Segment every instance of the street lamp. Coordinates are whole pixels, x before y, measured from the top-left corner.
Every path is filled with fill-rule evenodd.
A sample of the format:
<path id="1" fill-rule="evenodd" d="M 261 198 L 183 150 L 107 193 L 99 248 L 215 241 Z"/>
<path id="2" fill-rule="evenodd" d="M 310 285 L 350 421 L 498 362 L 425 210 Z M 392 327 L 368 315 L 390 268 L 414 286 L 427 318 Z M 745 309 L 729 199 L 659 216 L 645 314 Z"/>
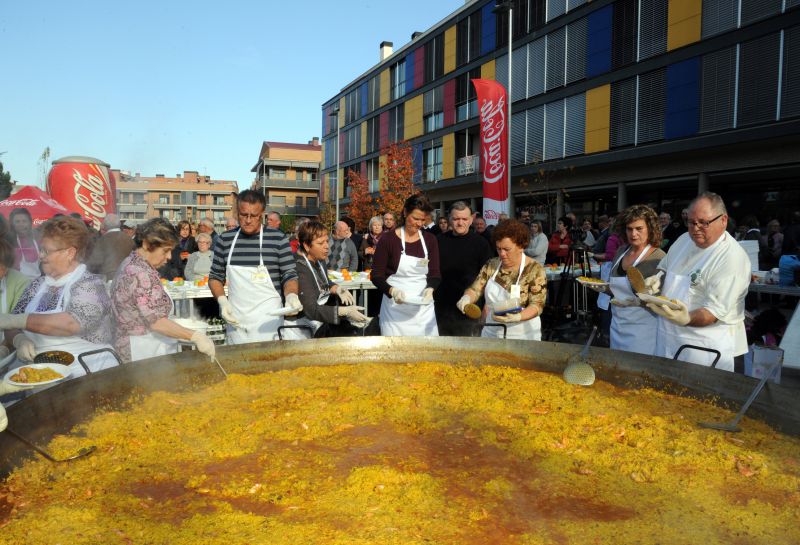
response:
<path id="1" fill-rule="evenodd" d="M 335 120 L 337 131 L 335 153 L 336 151 L 336 175 L 334 188 L 335 192 L 335 221 L 340 220 L 339 211 L 339 179 L 338 179 L 340 155 L 340 133 L 339 112 L 340 110 L 338 101 L 333 106 L 329 116 Z"/>
<path id="2" fill-rule="evenodd" d="M 497 0 L 493 12 L 496 13 L 508 12 L 508 67 L 507 71 L 508 75 L 507 91 L 508 111 L 507 115 L 508 153 L 507 161 L 508 177 L 508 192 L 507 205 L 509 217 L 513 217 L 511 207 L 512 194 L 511 183 L 512 178 L 511 171 L 511 136 L 512 114 L 512 53 L 513 31 L 513 5 L 512 0 Z"/>

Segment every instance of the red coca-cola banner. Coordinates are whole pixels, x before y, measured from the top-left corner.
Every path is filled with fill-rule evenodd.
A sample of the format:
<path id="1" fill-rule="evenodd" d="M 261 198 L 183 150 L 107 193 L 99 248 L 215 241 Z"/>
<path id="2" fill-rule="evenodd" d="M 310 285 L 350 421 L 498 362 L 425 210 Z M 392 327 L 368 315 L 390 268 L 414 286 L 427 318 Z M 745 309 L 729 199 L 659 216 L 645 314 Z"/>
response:
<path id="1" fill-rule="evenodd" d="M 495 80 L 471 79 L 476 89 L 480 119 L 480 129 L 482 153 L 483 187 L 483 216 L 487 224 L 497 224 L 500 213 L 509 213 L 508 161 L 509 137 L 507 114 L 507 90 Z"/>
<path id="2" fill-rule="evenodd" d="M 107 214 L 116 212 L 115 199 L 115 184 L 110 172 L 108 164 L 90 157 L 66 157 L 53 162 L 53 166 L 48 174 L 47 189 L 51 196 L 69 208 L 80 212 L 86 220 L 91 222 L 94 227 L 99 229 L 103 220 Z"/>

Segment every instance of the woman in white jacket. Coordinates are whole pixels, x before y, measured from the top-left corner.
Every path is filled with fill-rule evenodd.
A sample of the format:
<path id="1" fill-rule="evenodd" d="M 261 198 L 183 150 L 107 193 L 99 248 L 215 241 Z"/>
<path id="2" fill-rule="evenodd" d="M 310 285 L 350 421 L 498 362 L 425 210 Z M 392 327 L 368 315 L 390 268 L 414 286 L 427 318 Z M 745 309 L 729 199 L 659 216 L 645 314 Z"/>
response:
<path id="1" fill-rule="evenodd" d="M 548 248 L 548 237 L 543 233 L 542 224 L 538 219 L 531 222 L 530 229 L 530 241 L 524 252 L 529 257 L 543 265 L 545 261 Z"/>

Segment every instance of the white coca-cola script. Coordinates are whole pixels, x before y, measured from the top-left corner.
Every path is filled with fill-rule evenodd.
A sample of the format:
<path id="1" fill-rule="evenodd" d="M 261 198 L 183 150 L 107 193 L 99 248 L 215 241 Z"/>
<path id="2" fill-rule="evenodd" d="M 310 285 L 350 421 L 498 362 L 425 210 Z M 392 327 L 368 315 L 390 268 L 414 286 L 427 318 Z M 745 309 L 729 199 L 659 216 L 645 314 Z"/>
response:
<path id="1" fill-rule="evenodd" d="M 5 201 L 5 202 L 8 207 L 32 207 L 37 205 L 38 201 L 34 199 L 9 199 Z"/>
<path id="2" fill-rule="evenodd" d="M 503 96 L 495 103 L 489 100 L 484 100 L 481 106 L 480 115 L 484 145 L 483 146 L 484 176 L 484 181 L 491 184 L 499 181 L 504 178 L 506 167 L 502 151 L 502 138 L 505 128 L 505 101 Z"/>
<path id="3" fill-rule="evenodd" d="M 93 224 L 96 228 L 100 227 L 102 220 L 107 215 L 105 207 L 107 203 L 106 190 L 107 184 L 102 176 L 89 174 L 85 179 L 77 169 L 73 169 L 73 178 L 75 182 L 74 191 L 74 196 L 77 203 L 87 216 L 91 217 Z M 81 188 L 87 189 L 88 195 L 81 191 Z"/>

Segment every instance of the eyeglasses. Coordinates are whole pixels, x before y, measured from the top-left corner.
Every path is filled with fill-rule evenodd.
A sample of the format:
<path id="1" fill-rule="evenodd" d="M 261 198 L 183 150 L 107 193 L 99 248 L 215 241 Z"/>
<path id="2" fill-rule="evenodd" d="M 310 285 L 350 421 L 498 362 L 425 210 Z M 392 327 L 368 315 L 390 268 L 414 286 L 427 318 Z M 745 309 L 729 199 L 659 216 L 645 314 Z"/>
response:
<path id="1" fill-rule="evenodd" d="M 48 250 L 44 248 L 39 248 L 38 254 L 42 257 L 47 257 L 50 255 L 69 249 L 69 247 L 64 247 L 66 248 L 61 248 L 53 250 Z"/>
<path id="2" fill-rule="evenodd" d="M 709 228 L 709 226 L 723 216 L 725 214 L 721 214 L 708 221 L 704 220 L 688 221 L 687 225 L 696 229 L 700 229 L 705 230 Z"/>
<path id="3" fill-rule="evenodd" d="M 239 212 L 238 217 L 244 219 L 256 219 L 261 218 L 261 214 L 244 214 L 240 213 Z"/>

